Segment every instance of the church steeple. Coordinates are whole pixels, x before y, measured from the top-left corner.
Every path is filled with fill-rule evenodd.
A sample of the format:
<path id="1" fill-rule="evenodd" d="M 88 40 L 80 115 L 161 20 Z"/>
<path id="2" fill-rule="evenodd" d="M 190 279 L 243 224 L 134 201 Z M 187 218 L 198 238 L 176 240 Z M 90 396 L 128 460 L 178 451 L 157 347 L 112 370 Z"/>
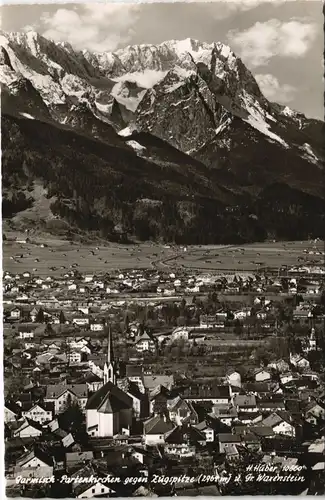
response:
<path id="1" fill-rule="evenodd" d="M 104 385 L 108 382 L 112 382 L 114 385 L 116 382 L 116 373 L 112 340 L 111 330 L 110 326 L 104 328 L 107 332 L 108 336 L 107 359 L 104 366 Z"/>
<path id="2" fill-rule="evenodd" d="M 312 328 L 309 340 L 309 351 L 313 350 L 317 350 L 317 343 L 316 339 L 315 328 Z"/>
<path id="3" fill-rule="evenodd" d="M 108 366 L 110 363 L 114 363 L 114 356 L 112 338 L 111 332 L 111 328 L 112 327 L 108 326 L 108 349 L 107 358 Z"/>

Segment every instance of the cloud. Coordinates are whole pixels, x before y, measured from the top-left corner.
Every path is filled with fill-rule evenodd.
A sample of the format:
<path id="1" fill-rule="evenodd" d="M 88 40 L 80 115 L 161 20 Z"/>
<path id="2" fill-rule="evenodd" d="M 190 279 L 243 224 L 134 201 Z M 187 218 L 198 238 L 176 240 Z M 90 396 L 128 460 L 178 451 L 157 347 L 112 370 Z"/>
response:
<path id="1" fill-rule="evenodd" d="M 312 23 L 302 22 L 298 20 L 292 20 L 288 22 L 282 22 L 276 19 L 272 19 L 266 22 L 257 22 L 251 27 L 243 31 L 233 31 L 228 34 L 228 39 L 234 51 L 237 51 L 241 56 L 246 64 L 255 67 L 267 64 L 272 57 L 277 56 L 297 58 L 302 56 L 308 51 L 316 36 L 317 26 Z"/>
<path id="2" fill-rule="evenodd" d="M 281 84 L 275 76 L 271 74 L 256 74 L 255 78 L 262 92 L 268 100 L 274 101 L 285 104 L 293 100 L 296 88 L 291 85 L 287 84 Z"/>
<path id="3" fill-rule="evenodd" d="M 44 31 L 42 35 L 55 41 L 68 42 L 75 48 L 79 50 L 87 49 L 93 51 L 111 51 L 116 49 L 119 44 L 126 44 L 130 39 L 133 33 L 132 29 L 138 14 L 138 6 L 131 4 L 93 4 L 89 3 L 80 5 L 72 9 L 63 8 L 58 8 L 54 14 L 44 14 L 41 19 Z"/>
<path id="4" fill-rule="evenodd" d="M 140 87 L 147 88 L 151 88 L 155 85 L 165 77 L 168 71 L 164 71 L 150 70 L 149 69 L 142 72 L 133 72 L 132 75 L 128 74 L 120 76 L 115 78 L 116 81 L 128 81 L 137 83 Z"/>

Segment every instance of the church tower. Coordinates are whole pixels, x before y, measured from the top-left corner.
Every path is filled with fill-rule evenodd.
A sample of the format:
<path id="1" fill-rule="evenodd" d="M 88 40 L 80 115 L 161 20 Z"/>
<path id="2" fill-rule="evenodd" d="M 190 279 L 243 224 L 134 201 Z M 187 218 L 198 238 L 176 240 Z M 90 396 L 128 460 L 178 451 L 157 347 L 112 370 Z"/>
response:
<path id="1" fill-rule="evenodd" d="M 317 350 L 317 344 L 316 339 L 315 328 L 312 328 L 311 330 L 311 334 L 310 334 L 308 350 L 310 351 L 315 350 Z"/>
<path id="2" fill-rule="evenodd" d="M 116 382 L 116 369 L 113 350 L 113 347 L 111 331 L 110 325 L 109 327 L 105 327 L 108 332 L 108 344 L 107 359 L 104 366 L 104 385 L 108 382 L 112 382 L 114 385 Z"/>

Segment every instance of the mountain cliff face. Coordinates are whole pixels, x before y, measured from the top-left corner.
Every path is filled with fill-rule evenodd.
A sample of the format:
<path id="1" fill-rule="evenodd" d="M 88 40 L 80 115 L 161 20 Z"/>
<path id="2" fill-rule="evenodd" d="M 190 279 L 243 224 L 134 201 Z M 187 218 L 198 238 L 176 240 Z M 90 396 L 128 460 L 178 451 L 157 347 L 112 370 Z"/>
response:
<path id="1" fill-rule="evenodd" d="M 77 52 L 69 44 L 52 42 L 32 31 L 25 33 L 0 33 L 0 78 L 2 85 L 2 111 L 7 117 L 3 123 L 24 148 L 17 159 L 26 167 L 20 172 L 13 169 L 12 160 L 14 141 L 8 139 L 3 155 L 3 171 L 11 179 L 15 170 L 15 197 L 5 181 L 5 199 L 25 199 L 27 204 L 34 201 L 24 192 L 24 182 L 31 182 L 35 176 L 50 186 L 51 193 L 57 200 L 54 208 L 61 217 L 67 218 L 66 200 L 70 198 L 68 223 L 88 229 L 86 215 L 80 223 L 79 216 L 87 202 L 94 215 L 110 219 L 113 226 L 123 221 L 129 232 L 137 233 L 136 226 L 141 219 L 143 234 L 153 238 L 200 240 L 196 226 L 212 216 L 217 227 L 216 213 L 220 224 L 226 221 L 225 234 L 243 233 L 242 224 L 252 228 L 240 240 L 250 240 L 277 236 L 276 224 L 266 221 L 270 214 L 270 198 L 274 201 L 272 212 L 275 219 L 277 210 L 283 213 L 285 202 L 291 209 L 292 218 L 310 215 L 323 197 L 323 182 L 324 137 L 322 124 L 288 108 L 268 101 L 261 92 L 252 74 L 230 48 L 220 43 L 207 44 L 194 40 L 168 41 L 158 45 L 130 46 L 112 53 Z M 92 160 L 108 183 L 115 183 L 115 190 L 108 196 L 88 199 L 84 188 L 73 189 L 63 196 L 61 180 L 48 178 L 53 175 L 31 167 L 30 157 L 47 157 L 50 153 L 29 135 L 23 122 L 28 121 L 40 137 L 43 123 L 49 127 L 47 137 L 54 136 L 57 144 L 71 131 L 92 142 L 95 153 Z M 118 188 L 117 179 L 122 174 L 124 185 L 132 176 L 133 164 L 142 165 L 136 176 L 136 189 L 129 193 Z M 91 175 L 85 166 L 85 153 L 79 139 L 74 139 L 81 149 L 75 156 L 86 182 L 92 185 Z M 118 160 L 120 172 L 109 164 L 104 168 L 102 154 L 99 161 L 97 151 L 104 147 Z M 164 214 L 166 227 L 173 224 L 174 230 L 169 232 L 142 221 L 157 217 L 157 210 Z M 65 146 L 59 148 L 53 165 L 64 165 L 69 155 Z M 313 234 L 319 233 L 320 222 L 318 213 L 315 221 L 309 226 Z M 208 241 L 216 241 L 217 232 L 211 225 Z M 150 189 L 140 169 L 150 173 Z M 9 216 L 13 213 L 15 204 L 8 200 Z M 167 200 L 172 200 L 170 214 L 166 215 Z M 114 191 L 123 198 L 118 201 Z M 133 211 L 138 220 L 129 214 Z"/>

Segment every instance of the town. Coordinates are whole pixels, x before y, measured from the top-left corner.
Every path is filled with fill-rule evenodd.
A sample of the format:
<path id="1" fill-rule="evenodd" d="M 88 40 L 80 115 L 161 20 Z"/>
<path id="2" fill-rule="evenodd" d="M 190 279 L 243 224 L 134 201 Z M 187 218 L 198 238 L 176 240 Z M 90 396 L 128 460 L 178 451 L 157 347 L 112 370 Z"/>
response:
<path id="1" fill-rule="evenodd" d="M 275 269 L 261 267 L 255 271 L 214 271 L 173 268 L 116 269 L 88 274 L 74 267 L 59 273 L 39 274 L 35 271 L 3 272 L 3 292 L 5 465 L 8 496 L 81 498 L 131 496 L 172 496 L 258 494 L 324 494 L 325 395 L 324 388 L 324 362 L 325 274 L 322 268 L 300 265 Z"/>

